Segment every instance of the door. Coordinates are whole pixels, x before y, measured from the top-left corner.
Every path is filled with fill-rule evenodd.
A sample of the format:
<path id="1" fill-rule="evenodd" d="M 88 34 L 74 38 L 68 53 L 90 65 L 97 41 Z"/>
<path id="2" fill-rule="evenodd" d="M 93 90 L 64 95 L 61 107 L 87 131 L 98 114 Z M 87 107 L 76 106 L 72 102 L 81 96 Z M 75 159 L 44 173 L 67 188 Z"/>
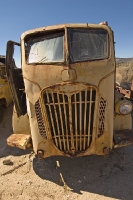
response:
<path id="1" fill-rule="evenodd" d="M 20 48 L 20 44 L 13 41 L 9 41 L 7 42 L 6 57 L 6 70 L 7 76 L 9 83 L 11 91 L 13 97 L 13 101 L 15 105 L 16 111 L 19 118 L 21 115 L 25 115 L 27 111 L 26 104 L 26 99 L 24 83 L 22 75 L 22 70 L 21 68 L 17 68 L 15 63 L 14 56 L 14 51 L 16 46 L 19 46 Z"/>

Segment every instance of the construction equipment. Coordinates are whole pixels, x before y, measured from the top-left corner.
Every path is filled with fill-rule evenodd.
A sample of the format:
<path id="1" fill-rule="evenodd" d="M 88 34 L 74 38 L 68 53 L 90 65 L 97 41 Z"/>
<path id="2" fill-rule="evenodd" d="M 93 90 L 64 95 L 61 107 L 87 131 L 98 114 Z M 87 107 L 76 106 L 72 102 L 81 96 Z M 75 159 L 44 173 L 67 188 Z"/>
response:
<path id="1" fill-rule="evenodd" d="M 5 56 L 0 55 L 0 123 L 2 122 L 3 116 L 3 107 L 7 107 L 12 101 L 12 97 L 9 84 L 8 83 L 7 76 L 6 78 L 5 62 Z"/>

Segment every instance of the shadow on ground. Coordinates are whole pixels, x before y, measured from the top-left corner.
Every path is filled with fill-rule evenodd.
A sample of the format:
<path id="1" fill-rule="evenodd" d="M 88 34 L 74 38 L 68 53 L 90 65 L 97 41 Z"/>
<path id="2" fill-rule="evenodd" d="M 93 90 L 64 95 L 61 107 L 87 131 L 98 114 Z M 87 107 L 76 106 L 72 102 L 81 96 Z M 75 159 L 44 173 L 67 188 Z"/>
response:
<path id="1" fill-rule="evenodd" d="M 12 105 L 11 103 L 7 109 L 4 109 L 4 115 L 2 123 L 0 125 L 0 158 L 10 155 L 17 156 L 24 155 L 30 152 L 30 150 L 26 150 L 26 151 L 16 148 L 14 148 L 7 146 L 6 139 L 13 133 L 12 126 L 12 118 L 13 106 L 13 102 Z"/>
<path id="2" fill-rule="evenodd" d="M 36 174 L 42 179 L 50 181 L 59 185 L 65 185 L 61 179 L 61 174 L 63 178 L 66 185 L 74 192 L 82 195 L 83 190 L 84 191 L 96 194 L 98 194 L 113 198 L 128 200 L 132 200 L 133 198 L 133 145 L 121 148 L 112 150 L 109 157 L 99 156 L 93 155 L 85 157 L 77 158 L 71 159 L 73 158 L 61 157 L 53 157 L 44 159 L 40 162 L 36 157 L 33 161 L 33 168 Z M 56 163 L 58 160 L 60 167 L 57 167 Z M 132 120 L 133 118 L 133 111 L 132 113 Z"/>
<path id="3" fill-rule="evenodd" d="M 95 155 L 84 157 L 78 158 L 56 157 L 47 158 L 40 161 L 36 158 L 33 159 L 33 168 L 35 173 L 43 180 L 47 180 L 57 184 L 63 186 L 64 184 L 61 178 L 61 174 L 64 181 L 67 186 L 75 193 L 81 194 L 82 198 L 82 192 L 84 191 L 96 194 L 105 195 L 103 196 L 110 197 L 119 199 L 132 200 L 133 198 L 133 145 L 131 146 L 113 150 L 107 158 L 102 156 L 93 156 Z M 12 105 L 10 105 L 8 109 L 4 113 L 4 119 L 0 127 L 0 157 L 4 157 L 10 155 L 18 156 L 29 153 L 29 151 L 25 151 L 15 148 L 7 147 L 6 140 L 9 135 L 12 134 Z M 58 160 L 60 167 L 57 167 L 56 163 Z"/>
<path id="4" fill-rule="evenodd" d="M 55 157 L 44 159 L 40 162 L 36 157 L 33 161 L 33 168 L 36 174 L 41 178 L 55 183 L 59 185 L 64 185 L 60 177 L 61 173 L 65 183 L 74 192 L 82 195 L 82 191 L 90 192 L 114 198 L 130 200 L 133 199 L 133 181 L 132 177 L 133 173 L 133 161 L 132 163 L 133 155 L 133 146 L 129 147 L 125 147 L 120 149 L 113 150 L 109 157 L 95 156 L 90 156 L 71 159 L 73 158 L 59 157 Z M 60 167 L 56 167 L 56 161 L 59 161 Z"/>

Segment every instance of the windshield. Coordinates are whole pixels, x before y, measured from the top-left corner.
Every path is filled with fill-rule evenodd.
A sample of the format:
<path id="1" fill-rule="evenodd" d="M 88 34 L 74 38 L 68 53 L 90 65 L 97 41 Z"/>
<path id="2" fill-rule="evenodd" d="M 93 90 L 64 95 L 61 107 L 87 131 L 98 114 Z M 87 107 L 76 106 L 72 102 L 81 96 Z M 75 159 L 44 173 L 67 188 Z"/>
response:
<path id="1" fill-rule="evenodd" d="M 28 58 L 27 59 L 29 64 L 36 63 L 46 63 L 63 62 L 64 60 L 64 37 L 63 33 L 59 33 L 61 34 L 51 35 L 46 37 L 46 36 L 34 38 L 35 39 L 29 39 L 31 40 L 27 42 L 26 52 L 27 50 L 26 54 L 28 54 Z"/>
<path id="2" fill-rule="evenodd" d="M 108 42 L 108 33 L 106 30 L 102 29 L 69 29 L 69 40 L 70 58 L 71 62 L 83 61 L 96 60 L 100 59 L 104 59 L 108 58 L 109 53 Z"/>

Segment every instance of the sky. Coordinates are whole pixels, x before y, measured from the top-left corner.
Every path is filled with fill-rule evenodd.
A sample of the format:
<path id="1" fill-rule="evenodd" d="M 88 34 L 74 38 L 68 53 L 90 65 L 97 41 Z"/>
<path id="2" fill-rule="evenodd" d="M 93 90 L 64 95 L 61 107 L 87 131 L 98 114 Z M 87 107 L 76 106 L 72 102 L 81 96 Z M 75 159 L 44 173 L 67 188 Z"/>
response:
<path id="1" fill-rule="evenodd" d="M 116 57 L 126 58 L 133 57 L 133 0 L 0 0 L 0 55 L 6 55 L 6 44 L 8 40 L 19 42 L 21 34 L 26 31 L 32 29 L 46 26 L 51 25 L 69 23 L 87 23 L 98 24 L 103 21 L 107 21 L 110 26 L 114 32 L 115 40 L 115 53 Z"/>

